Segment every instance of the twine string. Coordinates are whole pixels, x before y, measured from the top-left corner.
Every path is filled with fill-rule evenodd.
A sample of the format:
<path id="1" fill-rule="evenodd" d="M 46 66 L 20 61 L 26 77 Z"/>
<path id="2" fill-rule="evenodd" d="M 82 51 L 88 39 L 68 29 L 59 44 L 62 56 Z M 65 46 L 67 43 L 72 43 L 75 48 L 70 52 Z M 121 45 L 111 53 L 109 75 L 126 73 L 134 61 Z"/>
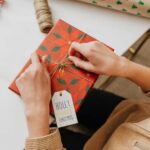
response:
<path id="1" fill-rule="evenodd" d="M 66 55 L 59 64 L 58 62 L 54 64 L 57 66 L 53 68 L 49 73 L 49 74 L 51 77 L 52 79 L 57 71 L 58 71 L 61 76 L 63 76 L 65 71 L 65 70 L 69 72 L 73 73 L 73 72 L 67 69 L 66 70 L 67 66 L 72 65 L 74 64 L 72 62 L 68 60 L 68 56 L 69 56 L 67 53 Z M 84 79 L 90 82 L 93 82 L 87 78 L 83 77 L 84 76 L 77 75 L 81 77 L 80 78 Z M 78 42 L 80 43 L 86 35 L 86 33 L 84 33 L 81 38 Z"/>

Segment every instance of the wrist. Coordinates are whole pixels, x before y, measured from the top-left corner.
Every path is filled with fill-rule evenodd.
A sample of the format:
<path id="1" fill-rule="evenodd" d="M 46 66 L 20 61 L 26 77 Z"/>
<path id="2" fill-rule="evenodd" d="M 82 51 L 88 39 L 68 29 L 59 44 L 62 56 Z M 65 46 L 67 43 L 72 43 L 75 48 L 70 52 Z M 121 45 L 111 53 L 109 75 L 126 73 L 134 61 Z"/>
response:
<path id="1" fill-rule="evenodd" d="M 48 113 L 49 111 L 49 105 L 42 104 L 44 105 L 38 104 L 39 105 L 33 104 L 29 104 L 31 105 L 25 105 L 24 112 L 27 119 L 33 118 L 37 116 L 37 115 L 41 116 L 45 116 L 46 115 L 50 113 Z"/>
<path id="2" fill-rule="evenodd" d="M 121 63 L 120 68 L 119 76 L 122 77 L 127 78 L 131 80 L 135 78 L 137 75 L 137 70 L 139 70 L 140 66 L 140 65 L 135 63 L 132 61 L 131 61 L 128 59 L 124 57 L 121 57 L 120 65 Z"/>
<path id="3" fill-rule="evenodd" d="M 49 109 L 46 107 L 39 106 L 41 107 L 39 107 L 35 106 L 37 107 L 32 107 L 32 109 L 31 109 L 28 107 L 25 108 L 25 113 L 27 124 L 29 135 L 30 138 L 42 136 L 49 134 Z"/>
<path id="4" fill-rule="evenodd" d="M 122 56 L 121 56 L 119 60 L 119 64 L 117 76 L 125 78 L 129 78 L 131 74 L 132 69 L 131 68 L 133 64 L 133 62 Z"/>

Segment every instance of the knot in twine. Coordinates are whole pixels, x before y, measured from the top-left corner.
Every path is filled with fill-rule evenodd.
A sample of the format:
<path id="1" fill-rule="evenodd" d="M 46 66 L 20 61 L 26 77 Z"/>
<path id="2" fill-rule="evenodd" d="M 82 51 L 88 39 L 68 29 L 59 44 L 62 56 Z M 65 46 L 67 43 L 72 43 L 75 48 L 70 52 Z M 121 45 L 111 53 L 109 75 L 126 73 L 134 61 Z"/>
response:
<path id="1" fill-rule="evenodd" d="M 69 58 L 69 54 L 67 52 L 66 56 L 62 59 L 62 62 L 61 60 L 59 64 L 58 62 L 54 64 L 57 66 L 53 68 L 49 73 L 49 74 L 51 77 L 52 78 L 53 78 L 56 72 L 59 71 L 59 75 L 62 77 L 64 75 L 65 69 L 67 71 L 73 73 L 73 72 L 67 69 L 67 70 L 66 69 L 67 66 L 69 65 L 73 65 L 73 62 L 69 61 L 68 56 Z M 88 34 L 84 33 L 78 42 L 80 43 L 86 36 Z M 77 75 L 81 77 L 80 78 L 84 79 L 90 82 L 94 82 L 91 80 L 90 80 L 87 78 L 80 75 Z"/>
<path id="2" fill-rule="evenodd" d="M 51 77 L 52 79 L 57 70 L 59 71 L 59 75 L 62 77 L 64 74 L 65 69 L 68 65 L 72 65 L 73 63 L 72 62 L 68 60 L 68 53 L 67 56 L 66 55 L 60 63 L 55 63 L 56 67 L 55 67 L 51 70 L 49 74 Z"/>
<path id="3" fill-rule="evenodd" d="M 49 74 L 51 77 L 52 79 L 57 71 L 59 72 L 59 76 L 62 77 L 64 76 L 64 72 L 66 71 L 71 73 L 75 73 L 70 70 L 65 68 L 68 67 L 66 66 L 73 65 L 73 63 L 72 62 L 68 60 L 68 55 L 69 57 L 68 53 L 67 56 L 63 58 L 63 60 L 59 63 L 55 63 L 56 67 L 55 67 L 51 70 Z M 93 81 L 83 76 L 76 74 L 79 76 L 80 76 L 81 79 L 84 79 L 90 82 L 94 82 Z"/>

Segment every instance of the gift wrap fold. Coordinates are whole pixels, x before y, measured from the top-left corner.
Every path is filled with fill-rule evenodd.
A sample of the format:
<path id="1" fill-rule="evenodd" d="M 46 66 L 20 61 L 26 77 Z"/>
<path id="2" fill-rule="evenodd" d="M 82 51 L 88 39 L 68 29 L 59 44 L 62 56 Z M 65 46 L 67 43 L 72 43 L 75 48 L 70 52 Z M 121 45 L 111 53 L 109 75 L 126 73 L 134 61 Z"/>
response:
<path id="1" fill-rule="evenodd" d="M 67 59 L 68 55 L 68 53 L 71 43 L 75 41 L 81 43 L 95 41 L 96 39 L 81 31 L 71 25 L 67 23 L 62 20 L 59 20 L 49 33 L 45 39 L 37 49 L 36 51 L 39 56 L 41 57 L 45 55 L 47 55 L 48 56 L 46 62 L 46 63 L 51 80 L 52 94 L 53 96 L 54 92 L 56 92 L 64 90 L 66 90 L 71 93 L 76 112 L 78 110 L 86 95 L 89 90 L 94 84 L 94 83 L 98 77 L 98 75 L 91 73 L 87 72 L 76 67 L 72 62 Z M 20 95 L 17 87 L 15 82 L 18 77 L 28 68 L 31 63 L 31 60 L 29 60 L 20 72 L 16 78 L 9 87 L 11 90 Z M 52 108 L 51 110 L 50 108 L 51 112 L 53 112 Z M 114 49 L 109 48 L 112 50 Z"/>
<path id="2" fill-rule="evenodd" d="M 95 5 L 104 7 L 116 10 L 123 12 L 130 13 L 138 16 L 142 16 L 145 17 L 150 18 L 150 0 L 77 0 L 79 1 L 88 3 L 93 4 Z"/>

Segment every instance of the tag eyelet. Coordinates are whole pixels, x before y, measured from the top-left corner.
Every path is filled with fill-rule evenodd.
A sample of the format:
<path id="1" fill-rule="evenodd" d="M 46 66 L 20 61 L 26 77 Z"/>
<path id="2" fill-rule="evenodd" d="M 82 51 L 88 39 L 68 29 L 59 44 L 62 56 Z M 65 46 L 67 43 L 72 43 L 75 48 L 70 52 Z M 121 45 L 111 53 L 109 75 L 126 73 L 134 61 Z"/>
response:
<path id="1" fill-rule="evenodd" d="M 59 95 L 62 96 L 62 92 L 60 92 Z"/>

